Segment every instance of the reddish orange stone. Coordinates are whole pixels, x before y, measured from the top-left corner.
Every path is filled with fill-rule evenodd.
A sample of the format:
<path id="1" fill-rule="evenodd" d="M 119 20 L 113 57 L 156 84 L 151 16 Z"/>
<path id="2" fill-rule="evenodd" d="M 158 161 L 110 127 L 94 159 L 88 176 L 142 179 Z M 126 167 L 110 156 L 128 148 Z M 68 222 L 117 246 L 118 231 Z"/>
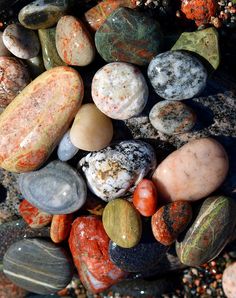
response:
<path id="1" fill-rule="evenodd" d="M 41 228 L 49 224 L 52 220 L 52 215 L 44 212 L 35 207 L 30 203 L 26 200 L 24 200 L 20 203 L 19 208 L 19 213 L 31 228 Z"/>
<path id="2" fill-rule="evenodd" d="M 73 223 L 69 239 L 69 244 L 73 259 L 81 280 L 85 287 L 90 291 L 94 293 L 102 292 L 125 277 L 126 273 L 121 270 L 110 261 L 108 253 L 109 239 L 103 227 L 102 221 L 98 218 L 94 216 L 83 216 L 76 219 Z"/>
<path id="3" fill-rule="evenodd" d="M 51 240 L 55 243 L 59 243 L 67 239 L 69 235 L 71 228 L 71 227 L 73 220 L 73 214 L 63 214 L 59 215 L 55 215 L 53 216 L 50 230 L 50 234 Z"/>
<path id="4" fill-rule="evenodd" d="M 141 215 L 146 216 L 152 216 L 155 212 L 157 208 L 157 193 L 156 188 L 154 184 L 151 180 L 145 179 L 143 179 L 137 186 L 134 192 L 133 199 L 133 203 L 135 207 L 140 213 Z"/>

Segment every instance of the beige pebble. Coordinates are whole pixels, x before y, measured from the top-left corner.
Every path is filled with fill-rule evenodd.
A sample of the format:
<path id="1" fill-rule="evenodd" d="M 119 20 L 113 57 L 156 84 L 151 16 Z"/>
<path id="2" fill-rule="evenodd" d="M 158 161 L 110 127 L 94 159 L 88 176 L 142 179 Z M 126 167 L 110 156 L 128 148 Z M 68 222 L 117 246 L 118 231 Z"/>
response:
<path id="1" fill-rule="evenodd" d="M 236 296 L 236 262 L 234 262 L 225 269 L 223 274 L 222 283 L 223 289 L 225 294 L 227 298 L 235 298 Z"/>

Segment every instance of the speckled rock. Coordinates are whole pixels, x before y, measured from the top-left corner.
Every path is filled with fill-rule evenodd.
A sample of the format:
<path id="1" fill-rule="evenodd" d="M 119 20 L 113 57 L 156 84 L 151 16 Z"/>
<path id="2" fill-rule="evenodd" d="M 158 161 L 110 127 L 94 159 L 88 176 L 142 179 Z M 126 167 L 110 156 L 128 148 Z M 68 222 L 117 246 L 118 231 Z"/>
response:
<path id="1" fill-rule="evenodd" d="M 35 32 L 31 30 L 24 28 L 22 25 L 18 24 L 11 24 L 6 27 L 6 28 L 3 33 L 3 42 L 7 49 L 14 55 L 19 58 L 23 59 L 27 59 L 32 58 L 38 55 L 40 49 L 40 45 L 39 40 Z"/>
<path id="2" fill-rule="evenodd" d="M 46 294 L 55 293 L 68 285 L 72 278 L 73 271 L 71 261 L 63 249 L 48 241 L 36 239 L 25 239 L 12 244 L 4 256 L 3 263 L 3 272 L 9 279 L 17 285 L 27 290 L 40 294 Z"/>
<path id="3" fill-rule="evenodd" d="M 0 32 L 0 56 L 11 56 L 11 53 L 10 52 L 5 46 L 2 39 L 3 33 L 4 32 Z"/>
<path id="4" fill-rule="evenodd" d="M 50 230 L 50 234 L 51 240 L 55 243 L 59 243 L 65 240 L 69 237 L 70 232 L 72 223 L 74 218 L 73 214 L 62 214 L 58 215 L 55 215 L 53 216 Z"/>
<path id="5" fill-rule="evenodd" d="M 25 298 L 27 291 L 19 287 L 13 283 L 1 272 L 0 273 L 0 297 L 3 298 Z"/>
<path id="6" fill-rule="evenodd" d="M 70 130 L 68 130 L 63 137 L 60 142 L 58 146 L 57 152 L 58 158 L 62 161 L 67 161 L 74 157 L 77 153 L 79 150 L 78 148 L 73 145 L 70 139 Z"/>
<path id="7" fill-rule="evenodd" d="M 156 159 L 155 154 L 151 146 L 145 142 L 132 140 L 130 141 L 123 141 L 118 144 L 113 145 L 94 153 L 90 153 L 79 162 L 80 166 L 86 177 L 88 185 L 92 192 L 102 199 L 106 201 L 125 196 L 133 192 L 136 185 L 151 171 L 156 167 Z M 138 158 L 139 163 L 136 162 Z"/>
<path id="8" fill-rule="evenodd" d="M 222 280 L 222 284 L 224 292 L 227 298 L 233 298 L 235 297 L 236 289 L 236 282 L 235 278 L 236 274 L 236 262 L 235 262 L 231 264 L 224 270 Z"/>
<path id="9" fill-rule="evenodd" d="M 159 96 L 165 99 L 172 100 L 182 100 L 191 98 L 197 95 L 202 92 L 206 85 L 207 76 L 207 72 L 200 60 L 186 52 L 182 51 L 167 51 L 167 52 L 157 55 L 150 63 L 148 67 L 148 76 L 152 85 Z"/>
<path id="10" fill-rule="evenodd" d="M 130 64 L 119 62 L 113 62 L 115 63 L 110 63 L 101 68 L 95 75 L 92 82 L 92 97 L 97 107 L 110 118 L 122 120 L 130 118 L 141 113 L 147 102 L 149 91 L 145 79 L 139 69 Z"/>
<path id="11" fill-rule="evenodd" d="M 85 203 L 87 191 L 85 182 L 78 172 L 65 163 L 58 161 L 54 161 L 37 171 L 21 174 L 19 178 L 19 186 L 22 193 L 27 199 L 29 202 L 38 208 L 50 214 L 69 214 L 79 209 Z"/>
<path id="12" fill-rule="evenodd" d="M 193 110 L 183 103 L 178 101 L 161 101 L 154 105 L 154 106 L 150 112 L 149 117 L 151 123 L 155 128 L 163 133 L 170 135 L 178 133 L 183 133 L 188 131 L 192 129 L 196 122 L 196 115 Z"/>
<path id="13" fill-rule="evenodd" d="M 162 41 L 162 34 L 157 20 L 153 19 L 141 12 L 136 11 L 129 8 L 125 8 L 121 7 L 114 11 L 97 31 L 95 35 L 95 42 L 97 50 L 104 60 L 108 62 L 119 61 L 140 65 L 147 65 L 153 57 L 159 53 L 160 45 Z M 103 47 L 105 43 L 106 47 Z"/>

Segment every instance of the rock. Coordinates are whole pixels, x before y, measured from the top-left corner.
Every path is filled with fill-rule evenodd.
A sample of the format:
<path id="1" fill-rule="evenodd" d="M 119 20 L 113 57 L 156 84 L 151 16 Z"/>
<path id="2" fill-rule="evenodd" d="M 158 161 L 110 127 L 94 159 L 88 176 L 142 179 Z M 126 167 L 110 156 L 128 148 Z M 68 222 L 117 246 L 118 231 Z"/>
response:
<path id="1" fill-rule="evenodd" d="M 215 191 L 223 182 L 227 175 L 229 167 L 228 157 L 222 145 L 212 138 L 203 138 L 191 141 L 172 153 L 158 166 L 153 175 L 153 181 L 156 185 L 158 192 L 165 200 L 172 201 L 182 200 L 193 201 L 203 198 Z"/>
<path id="2" fill-rule="evenodd" d="M 91 63 L 95 56 L 95 48 L 91 38 L 83 23 L 79 20 L 72 16 L 64 16 L 58 21 L 56 29 L 56 46 L 58 53 L 60 57 L 66 64 L 70 65 L 81 66 L 85 66 Z"/>
<path id="3" fill-rule="evenodd" d="M 57 67 L 45 72 L 28 85 L 14 100 L 0 116 L 0 166 L 8 171 L 17 172 L 25 172 L 34 170 L 41 166 L 49 156 L 57 144 L 59 140 L 67 130 L 81 103 L 83 96 L 83 83 L 79 74 L 74 70 L 68 67 Z"/>
<path id="4" fill-rule="evenodd" d="M 73 268 L 70 260 L 63 249 L 48 241 L 36 239 L 25 239 L 12 244 L 4 256 L 3 263 L 3 272 L 9 279 L 17 285 L 29 291 L 40 294 L 47 294 L 54 293 L 66 287 L 72 278 Z"/>
<path id="5" fill-rule="evenodd" d="M 126 273 L 121 270 L 112 263 L 109 259 L 108 251 L 109 239 L 103 227 L 101 220 L 94 216 L 89 216 L 87 217 L 83 216 L 76 219 L 73 223 L 69 239 L 69 244 L 73 259 L 81 280 L 84 286 L 93 293 L 98 293 L 103 291 L 125 277 Z"/>
<path id="6" fill-rule="evenodd" d="M 27 59 L 32 58 L 38 55 L 40 49 L 40 45 L 39 40 L 35 32 L 31 30 L 24 28 L 22 25 L 18 24 L 9 24 L 5 29 L 3 33 L 3 42 L 7 49 L 14 55 L 19 58 L 23 59 Z"/>
<path id="7" fill-rule="evenodd" d="M 13 283 L 1 272 L 0 273 L 0 297 L 3 298 L 25 298 L 27 293 L 28 292 L 19 287 Z"/>
<path id="8" fill-rule="evenodd" d="M 30 76 L 26 67 L 25 66 L 21 61 L 16 58 L 10 57 L 0 57 L 1 80 L 0 83 L 0 107 L 5 107 L 23 90 L 25 86 L 29 84 L 30 80 Z"/>
<path id="9" fill-rule="evenodd" d="M 138 210 L 141 215 L 146 216 L 152 216 L 155 212 L 157 208 L 157 192 L 156 188 L 154 184 L 151 180 L 146 179 L 142 179 L 139 183 L 136 188 L 133 195 L 133 201 L 134 207 Z"/>
<path id="10" fill-rule="evenodd" d="M 149 117 L 151 123 L 154 127 L 156 129 L 163 133 L 170 135 L 178 133 L 183 133 L 188 131 L 192 129 L 196 122 L 196 115 L 193 110 L 183 103 L 178 101 L 161 101 L 154 105 L 150 112 Z"/>
<path id="11" fill-rule="evenodd" d="M 2 39 L 3 35 L 3 32 L 0 32 L 0 57 L 5 56 L 5 57 L 7 56 L 11 56 L 11 53 L 10 52 L 5 46 Z"/>
<path id="12" fill-rule="evenodd" d="M 236 289 L 236 283 L 235 279 L 236 273 L 236 262 L 235 262 L 231 264 L 224 270 L 222 280 L 222 284 L 224 292 L 227 298 L 233 298 L 235 297 Z"/>
<path id="13" fill-rule="evenodd" d="M 143 13 L 127 8 L 121 7 L 114 11 L 97 31 L 95 35 L 95 44 L 99 53 L 106 62 L 120 61 L 140 65 L 147 65 L 155 55 L 156 56 L 159 52 L 160 45 L 162 41 L 162 35 L 159 24 L 156 20 L 151 18 Z"/>
<path id="14" fill-rule="evenodd" d="M 67 239 L 68 238 L 70 233 L 71 227 L 73 220 L 73 214 L 62 214 L 60 215 L 54 215 L 52 219 L 51 229 L 50 230 L 50 234 L 51 240 L 55 243 L 59 243 Z"/>
<path id="15" fill-rule="evenodd" d="M 97 152 L 90 153 L 82 159 L 79 164 L 86 177 L 89 189 L 100 198 L 107 201 L 128 195 L 133 192 L 136 186 L 149 172 L 154 170 L 156 163 L 155 153 L 150 145 L 141 141 L 127 140 L 111 146 Z M 136 163 L 138 159 L 140 163 Z"/>
<path id="16" fill-rule="evenodd" d="M 235 228 L 235 216 L 236 208 L 235 201 L 228 197 L 222 196 L 208 197 L 203 203 L 196 219 L 183 237 L 176 242 L 176 252 L 181 262 L 190 266 L 199 266 L 210 261 L 218 255 L 229 241 Z"/>
<path id="17" fill-rule="evenodd" d="M 77 114 L 75 118 L 72 126 L 70 132 L 70 139 L 73 145 L 80 149 L 88 151 L 97 151 L 102 149 L 108 146 L 112 140 L 113 134 L 113 127 L 111 119 L 110 119 L 97 108 L 95 104 L 88 104 L 82 105 Z"/>
<path id="18" fill-rule="evenodd" d="M 192 218 L 192 210 L 191 206 L 188 202 L 184 201 L 178 201 L 165 205 L 159 209 L 152 217 L 152 230 L 153 234 L 157 241 L 158 241 L 164 245 L 171 245 L 177 238 L 186 228 L 190 222 Z"/>
<path id="19" fill-rule="evenodd" d="M 56 41 L 55 39 L 56 29 L 54 26 L 53 28 L 43 29 L 38 30 L 39 37 L 41 45 L 42 50 L 42 54 L 45 68 L 48 70 L 54 67 L 60 66 L 64 66 L 66 65 L 62 60 L 59 55 L 56 48 Z"/>
<path id="20" fill-rule="evenodd" d="M 25 62 L 27 65 L 32 78 L 34 79 L 35 78 L 41 74 L 45 71 L 45 69 L 43 61 L 41 54 L 37 56 L 29 59 L 26 59 Z"/>
<path id="21" fill-rule="evenodd" d="M 18 18 L 20 22 L 24 27 L 35 30 L 40 29 L 45 29 L 54 26 L 58 21 L 66 12 L 68 8 L 68 0 L 36 0 L 27 5 L 20 10 Z"/>
<path id="22" fill-rule="evenodd" d="M 19 187 L 24 197 L 26 197 L 29 202 L 38 208 L 50 214 L 67 214 L 72 213 L 80 208 L 85 203 L 87 191 L 85 182 L 77 171 L 72 168 L 67 164 L 59 161 L 54 161 L 37 171 L 26 173 L 22 173 L 19 178 Z"/>
<path id="23" fill-rule="evenodd" d="M 67 161 L 74 157 L 77 153 L 78 153 L 79 149 L 73 145 L 70 139 L 70 130 L 68 130 L 64 135 L 60 142 L 58 146 L 57 154 L 59 159 L 62 161 Z"/>
<path id="24" fill-rule="evenodd" d="M 191 98 L 197 95 L 202 92 L 206 85 L 207 76 L 207 72 L 200 60 L 186 52 L 182 51 L 167 51 L 156 56 L 150 63 L 148 67 L 148 76 L 153 87 L 158 95 L 163 98 L 169 100 L 182 100 Z"/>
<path id="25" fill-rule="evenodd" d="M 48 225 L 52 220 L 52 215 L 49 214 L 39 210 L 39 209 L 35 207 L 26 200 L 24 200 L 20 203 L 19 210 L 20 214 L 28 225 L 32 228 L 41 228 Z"/>
<path id="26" fill-rule="evenodd" d="M 218 68 L 220 61 L 219 37 L 218 32 L 214 27 L 212 27 L 202 30 L 198 30 L 194 32 L 183 32 L 172 48 L 172 50 L 184 50 L 195 53 L 203 58 L 210 63 L 210 64 L 215 70 Z"/>
<path id="27" fill-rule="evenodd" d="M 92 97 L 94 102 L 99 109 L 110 118 L 124 120 L 132 117 L 141 113 L 147 103 L 148 95 L 149 94 L 147 85 L 144 77 L 138 68 L 130 64 L 119 62 L 114 62 L 106 65 L 99 69 L 95 75 L 92 82 Z"/>

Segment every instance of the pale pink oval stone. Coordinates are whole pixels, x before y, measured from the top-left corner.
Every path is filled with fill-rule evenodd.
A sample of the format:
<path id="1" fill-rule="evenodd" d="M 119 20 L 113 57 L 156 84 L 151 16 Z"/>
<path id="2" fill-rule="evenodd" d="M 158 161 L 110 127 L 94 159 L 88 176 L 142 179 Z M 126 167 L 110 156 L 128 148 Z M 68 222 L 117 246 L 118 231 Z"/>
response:
<path id="1" fill-rule="evenodd" d="M 191 141 L 169 155 L 157 168 L 153 175 L 153 180 L 157 187 L 158 193 L 165 199 L 169 201 L 183 200 L 194 201 L 202 198 L 210 194 L 220 186 L 226 177 L 229 167 L 227 155 L 222 145 L 213 139 L 209 138 L 203 138 L 201 139 Z"/>
<path id="2" fill-rule="evenodd" d="M 236 296 L 236 262 L 234 262 L 234 263 L 230 265 L 225 269 L 223 273 L 222 284 L 224 292 L 227 298 L 235 298 Z"/>

